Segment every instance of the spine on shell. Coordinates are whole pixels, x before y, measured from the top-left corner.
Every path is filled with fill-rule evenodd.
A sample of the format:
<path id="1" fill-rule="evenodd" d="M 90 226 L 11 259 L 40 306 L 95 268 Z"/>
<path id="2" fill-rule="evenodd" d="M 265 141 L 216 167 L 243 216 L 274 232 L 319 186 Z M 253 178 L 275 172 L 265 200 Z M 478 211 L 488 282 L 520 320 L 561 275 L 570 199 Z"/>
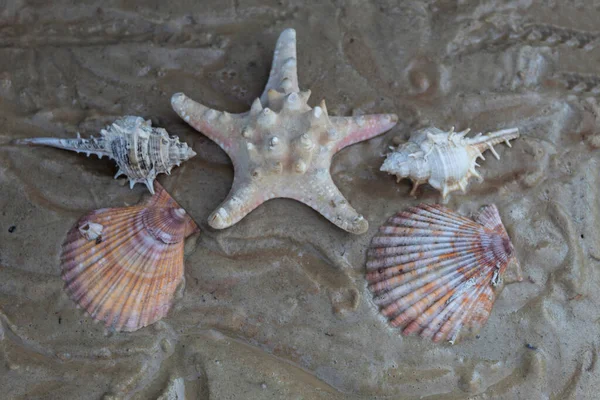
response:
<path id="1" fill-rule="evenodd" d="M 111 153 L 105 149 L 104 140 L 103 138 L 96 138 L 92 137 L 89 139 L 82 139 L 78 134 L 78 138 L 72 139 L 46 138 L 40 138 L 20 139 L 13 142 L 18 145 L 36 145 L 52 147 L 72 151 L 79 153 L 84 153 L 88 155 L 94 154 L 101 158 L 105 156 L 111 157 Z"/>
<path id="2" fill-rule="evenodd" d="M 466 139 L 467 144 L 474 146 L 482 153 L 487 150 L 491 150 L 495 157 L 499 160 L 499 156 L 493 147 L 495 145 L 504 142 L 507 146 L 512 147 L 509 141 L 518 138 L 520 134 L 519 133 L 518 128 L 509 128 L 511 129 L 506 129 L 489 133 L 485 135 L 479 135 L 472 138 Z"/>

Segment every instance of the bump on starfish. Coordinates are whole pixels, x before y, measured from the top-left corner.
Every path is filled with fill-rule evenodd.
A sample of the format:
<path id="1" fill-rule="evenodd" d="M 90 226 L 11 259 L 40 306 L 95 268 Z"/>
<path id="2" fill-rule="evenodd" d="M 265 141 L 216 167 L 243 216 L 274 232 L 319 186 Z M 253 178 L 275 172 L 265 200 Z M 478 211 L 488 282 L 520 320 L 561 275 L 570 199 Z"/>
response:
<path id="1" fill-rule="evenodd" d="M 175 93 L 171 98 L 172 107 L 186 122 L 218 144 L 231 157 L 234 167 L 234 181 L 229 195 L 209 218 L 209 223 L 213 228 L 222 229 L 233 225 L 265 201 L 274 198 L 291 198 L 310 206 L 336 225 L 349 232 L 359 234 L 368 231 L 368 222 L 352 208 L 333 182 L 329 171 L 333 155 L 347 146 L 376 136 L 392 128 L 397 123 L 397 116 L 393 114 L 366 115 L 357 117 L 329 117 L 324 100 L 312 109 L 308 104 L 311 90 L 301 91 L 298 86 L 295 30 L 287 29 L 281 33 L 277 42 L 270 75 L 263 94 L 253 102 L 250 111 L 240 114 L 231 114 L 214 110 L 192 100 L 182 93 Z"/>

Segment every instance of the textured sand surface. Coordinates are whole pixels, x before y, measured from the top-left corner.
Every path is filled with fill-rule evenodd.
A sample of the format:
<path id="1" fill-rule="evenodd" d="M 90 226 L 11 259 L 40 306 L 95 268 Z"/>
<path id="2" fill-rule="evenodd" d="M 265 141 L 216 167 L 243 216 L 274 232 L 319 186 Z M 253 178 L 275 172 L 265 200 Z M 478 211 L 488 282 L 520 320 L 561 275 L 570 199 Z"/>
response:
<path id="1" fill-rule="evenodd" d="M 161 1 L 43 2 L 0 0 L 0 399 L 176 399 L 185 393 L 187 399 L 595 399 L 600 389 L 598 351 L 600 344 L 600 205 L 598 200 L 600 129 L 600 2 L 592 0 L 540 1 L 313 1 L 191 1 L 174 3 Z M 439 202 L 439 193 L 424 185 L 415 199 L 408 196 L 411 184 L 378 171 L 389 144 L 407 139 L 412 130 L 429 125 L 483 131 L 518 126 L 523 134 L 510 148 L 497 146 L 501 161 L 489 157 L 482 163 L 483 184 L 472 182 L 467 195 L 453 194 L 447 206 L 467 215 L 485 204 L 495 203 L 513 240 L 526 280 L 506 286 L 480 336 L 451 346 L 398 335 L 378 314 L 364 280 L 365 249 L 377 229 L 392 213 L 421 201 Z M 123 181 L 113 181 L 113 162 L 48 148 L 10 146 L 11 139 L 40 136 L 73 137 L 77 131 L 88 137 L 121 115 L 142 115 L 190 144 L 199 155 L 159 180 L 201 226 L 203 235 L 187 244 L 185 287 L 178 291 L 174 307 L 165 320 L 134 333 L 108 333 L 79 310 L 63 291 L 58 256 L 65 234 L 80 216 L 96 208 L 134 204 L 146 193 L 140 184 L 130 191 Z M 396 112 L 401 122 L 386 134 L 343 150 L 334 159 L 331 176 L 352 205 L 370 221 L 370 231 L 360 236 L 345 233 L 305 205 L 289 200 L 270 200 L 229 230 L 210 230 L 205 219 L 227 195 L 234 174 L 229 159 L 217 145 L 185 124 L 170 108 L 170 95 L 181 91 L 213 108 L 243 113 L 266 84 L 275 42 L 283 28 L 297 29 L 300 88 L 312 90 L 311 106 L 325 98 L 331 115 Z"/>

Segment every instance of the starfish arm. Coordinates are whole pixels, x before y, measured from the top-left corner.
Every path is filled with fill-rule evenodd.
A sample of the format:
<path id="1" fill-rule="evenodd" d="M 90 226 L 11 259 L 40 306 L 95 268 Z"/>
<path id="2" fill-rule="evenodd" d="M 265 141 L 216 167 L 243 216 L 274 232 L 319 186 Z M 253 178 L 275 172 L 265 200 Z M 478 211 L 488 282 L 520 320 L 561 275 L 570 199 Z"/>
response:
<path id="1" fill-rule="evenodd" d="M 265 193 L 260 192 L 254 185 L 250 184 L 236 185 L 235 182 L 228 196 L 209 217 L 208 222 L 210 226 L 216 229 L 223 229 L 231 226 L 239 221 L 265 201 L 268 199 L 264 197 Z"/>
<path id="2" fill-rule="evenodd" d="M 237 147 L 236 134 L 238 130 L 241 117 L 212 109 L 194 101 L 182 93 L 177 93 L 172 96 L 171 101 L 172 107 L 177 114 L 195 129 L 199 131 L 215 142 L 231 156 Z"/>
<path id="3" fill-rule="evenodd" d="M 323 173 L 319 179 L 312 180 L 309 188 L 297 190 L 294 195 L 288 196 L 309 206 L 318 212 L 334 224 L 350 233 L 359 234 L 365 233 L 368 229 L 368 221 L 354 209 L 348 202 L 336 186 L 327 170 L 327 176 Z"/>
<path id="4" fill-rule="evenodd" d="M 353 117 L 330 117 L 330 121 L 339 137 L 333 149 L 334 154 L 340 150 L 352 144 L 366 140 L 381 134 L 392 128 L 397 123 L 398 119 L 397 114 L 376 114 Z"/>
<path id="5" fill-rule="evenodd" d="M 296 44 L 296 31 L 290 28 L 283 31 L 280 35 L 277 42 L 272 63 L 270 75 L 266 86 L 260 98 L 262 104 L 267 104 L 269 90 L 283 91 L 286 95 L 292 92 L 299 92 L 297 69 Z"/>

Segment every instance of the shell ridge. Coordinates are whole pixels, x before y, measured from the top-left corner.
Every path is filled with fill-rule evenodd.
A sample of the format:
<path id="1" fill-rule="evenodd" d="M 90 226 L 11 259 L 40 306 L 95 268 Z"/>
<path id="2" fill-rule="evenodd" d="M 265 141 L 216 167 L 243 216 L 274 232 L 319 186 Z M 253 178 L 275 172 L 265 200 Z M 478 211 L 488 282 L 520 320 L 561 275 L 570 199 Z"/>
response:
<path id="1" fill-rule="evenodd" d="M 494 205 L 488 205 L 490 206 L 483 207 L 478 214 L 474 217 L 480 224 L 493 231 L 497 231 L 498 227 L 502 227 L 502 232 L 504 229 L 497 207 Z"/>
<path id="2" fill-rule="evenodd" d="M 67 273 L 63 268 L 63 278 L 69 285 L 77 283 L 74 277 L 80 276 L 95 284 L 97 277 L 112 265 L 103 258 L 99 258 L 96 254 L 86 258 L 82 255 L 77 255 L 73 260 L 73 267 Z"/>
<path id="3" fill-rule="evenodd" d="M 417 272 L 441 270 L 454 263 L 457 265 L 467 260 L 477 259 L 476 254 L 461 254 L 457 257 L 435 258 L 430 258 L 431 262 L 423 262 L 410 269 L 404 268 L 403 264 L 393 268 L 387 268 L 380 272 L 376 271 L 369 275 L 368 279 L 371 284 L 375 284 L 386 280 L 393 277 L 400 277 L 407 274 L 416 274 Z"/>
<path id="4" fill-rule="evenodd" d="M 102 233 L 102 240 L 99 244 L 97 241 L 85 239 L 79 232 L 76 232 L 77 237 L 72 242 L 63 244 L 63 252 L 62 256 L 66 258 L 72 257 L 91 251 L 92 248 L 95 249 L 94 253 L 100 253 L 106 251 L 108 247 L 113 248 L 128 240 L 131 235 L 129 230 L 131 227 L 123 221 L 117 221 L 116 227 L 114 227 L 105 223 L 100 225 L 106 226 L 106 230 Z M 98 255 L 91 254 L 90 256 L 98 257 Z M 78 224 L 77 227 L 81 226 L 83 224 Z M 96 221 L 88 221 L 92 223 Z M 112 240 L 105 240 L 109 238 Z"/>
<path id="5" fill-rule="evenodd" d="M 409 335 L 414 333 L 419 332 L 421 337 L 428 337 L 424 335 L 426 331 L 432 322 L 441 314 L 447 309 L 445 306 L 447 299 L 451 296 L 452 292 L 448 292 L 443 296 L 436 301 L 420 315 L 414 320 L 407 324 L 406 327 L 401 331 L 405 335 Z"/>
<path id="6" fill-rule="evenodd" d="M 465 295 L 461 295 L 449 304 L 445 306 L 447 311 L 444 317 L 443 321 L 435 333 L 433 333 L 432 338 L 433 342 L 438 342 L 442 340 L 447 337 L 449 333 L 453 326 L 458 325 L 456 320 L 460 318 L 460 314 L 458 311 L 463 307 L 461 307 L 467 299 Z"/>
<path id="7" fill-rule="evenodd" d="M 369 278 L 371 283 L 375 284 L 393 277 L 397 277 L 406 274 L 415 274 L 415 271 L 423 271 L 423 268 L 428 268 L 428 270 L 434 270 L 445 267 L 456 260 L 449 258 L 443 258 L 441 259 L 434 259 L 420 260 L 402 265 L 395 266 L 390 268 L 381 268 L 381 270 L 373 271 Z M 463 255 L 455 262 L 462 262 L 465 260 L 473 258 L 473 255 Z M 402 279 L 408 279 L 407 277 Z M 382 290 L 378 290 L 379 293 Z M 377 286 L 373 288 L 380 287 Z"/>
<path id="8" fill-rule="evenodd" d="M 135 281 L 130 280 L 131 284 L 123 289 L 123 293 L 126 293 L 127 302 L 131 297 L 132 307 L 128 309 L 123 308 L 122 312 L 127 311 L 127 313 L 119 314 L 114 314 L 113 321 L 114 328 L 129 330 L 129 321 L 137 323 L 132 325 L 142 327 L 148 325 L 148 319 L 143 319 L 144 313 L 144 309 L 162 300 L 159 296 L 160 293 L 155 290 L 154 286 L 159 285 L 163 285 L 164 281 L 165 269 L 171 267 L 171 263 L 167 264 L 163 260 L 169 255 L 170 251 L 175 250 L 171 246 L 163 245 L 162 251 L 151 251 L 141 255 L 143 262 L 136 267 L 137 274 L 130 270 L 128 274 L 136 277 Z M 138 307 L 143 307 L 139 313 L 131 312 Z M 120 324 L 121 319 L 128 321 L 123 324 Z M 147 279 L 151 281 L 150 285 L 146 284 Z M 160 282 L 155 278 L 160 275 Z M 143 299 L 147 300 L 144 304 L 141 303 Z M 159 255 L 158 259 L 155 254 Z M 152 294 L 156 292 L 156 296 Z"/>
<path id="9" fill-rule="evenodd" d="M 440 328 L 438 332 L 433 336 L 433 340 L 437 342 L 450 336 L 450 343 L 453 345 L 460 331 L 464 325 L 463 322 L 466 319 L 472 308 L 476 303 L 480 293 L 482 293 L 485 289 L 485 285 L 480 284 L 485 281 L 487 277 L 491 278 L 490 273 L 486 274 L 481 274 L 481 276 L 473 286 L 475 289 L 471 291 L 470 290 L 466 290 L 452 302 L 456 306 L 448 308 L 451 310 L 450 316 Z M 463 312 L 459 314 L 458 310 L 463 310 Z"/>
<path id="10" fill-rule="evenodd" d="M 477 289 L 471 296 L 467 296 L 467 299 L 465 300 L 466 306 L 464 312 L 459 315 L 459 317 L 446 336 L 450 338 L 450 343 L 454 344 L 461 332 L 464 327 L 468 329 L 473 315 L 477 308 L 476 306 L 481 299 L 485 294 L 487 287 L 486 285 L 480 285 Z M 489 315 L 489 313 L 486 317 L 486 321 Z"/>
<path id="11" fill-rule="evenodd" d="M 389 236 L 382 236 L 373 238 L 372 245 L 380 247 L 396 247 L 402 245 L 428 244 L 443 243 L 447 243 L 468 242 L 475 238 L 439 237 L 415 236 L 416 237 L 406 236 L 397 236 L 393 237 Z"/>
<path id="12" fill-rule="evenodd" d="M 110 325 L 112 327 L 117 330 L 121 330 L 124 326 L 124 322 L 128 317 L 131 311 L 135 305 L 135 298 L 136 289 L 141 282 L 143 282 L 144 278 L 141 274 L 138 274 L 133 277 L 129 279 L 128 284 L 129 282 L 130 291 L 125 300 L 119 308 L 115 310 L 110 319 L 106 319 L 106 326 Z M 126 291 L 127 287 L 123 286 L 120 294 Z"/>
<path id="13" fill-rule="evenodd" d="M 92 265 L 85 266 L 81 271 L 76 271 L 77 275 L 81 275 L 88 279 L 94 283 L 90 286 L 90 290 L 86 290 L 87 288 L 80 284 L 79 280 L 72 277 L 70 277 L 63 273 L 63 278 L 65 281 L 65 289 L 70 297 L 81 301 L 82 308 L 86 309 L 92 296 L 96 289 L 95 281 L 96 281 L 98 275 L 107 270 L 110 266 L 106 264 L 101 264 L 97 270 L 94 270 Z"/>
<path id="14" fill-rule="evenodd" d="M 429 212 L 436 216 L 439 220 L 451 222 L 453 221 L 460 225 L 464 225 L 469 226 L 476 228 L 480 228 L 479 224 L 463 216 L 458 214 L 447 208 L 443 206 L 437 204 L 435 205 L 425 205 L 424 209 Z"/>
<path id="15" fill-rule="evenodd" d="M 139 323 L 145 326 L 165 316 L 168 312 L 171 305 L 169 301 L 173 294 L 183 275 L 183 243 L 179 243 L 175 246 L 169 246 L 170 251 L 160 253 L 160 258 L 154 258 L 155 276 L 159 274 L 159 279 L 153 279 L 152 285 L 146 287 L 146 293 L 150 294 L 143 297 L 149 297 L 153 300 L 146 302 L 140 313 L 140 318 Z M 178 261 L 180 261 L 177 267 Z"/>
<path id="16" fill-rule="evenodd" d="M 120 330 L 119 321 L 122 315 L 124 315 L 128 301 L 132 297 L 136 290 L 138 284 L 148 278 L 148 272 L 152 269 L 153 263 L 152 257 L 148 257 L 148 253 L 136 252 L 136 258 L 132 259 L 128 266 L 133 265 L 135 261 L 139 260 L 141 261 L 136 270 L 145 272 L 135 274 L 132 269 L 119 265 L 123 276 L 121 280 L 115 283 L 116 290 L 111 290 L 111 303 L 116 305 L 107 310 L 108 314 L 105 315 L 105 321 L 106 325 Z M 118 300 L 121 296 L 125 296 L 125 301 L 119 304 Z"/>
<path id="17" fill-rule="evenodd" d="M 451 316 L 452 308 L 447 306 L 447 301 L 452 294 L 450 291 L 447 295 L 439 300 L 438 301 L 439 312 L 435 313 L 425 326 L 423 330 L 419 333 L 421 337 L 429 338 L 433 340 L 434 335 L 438 333 L 440 329 L 448 320 Z"/>
<path id="18" fill-rule="evenodd" d="M 140 306 L 139 313 L 134 315 L 133 323 L 137 326 L 147 326 L 151 316 L 150 314 L 155 301 L 157 301 L 158 294 L 155 287 L 159 286 L 159 282 L 157 279 L 152 279 L 150 285 L 140 285 L 138 300 L 147 299 L 150 301 L 143 302 Z M 162 256 L 159 260 L 155 260 L 149 257 L 148 261 L 151 266 L 159 266 L 162 260 Z M 160 276 L 160 282 L 162 283 L 164 276 L 164 274 Z M 156 267 L 155 269 L 155 278 L 157 274 Z"/>
<path id="19" fill-rule="evenodd" d="M 117 331 L 128 331 L 126 332 L 135 331 L 143 326 L 138 324 L 137 312 L 137 308 L 139 308 L 142 303 L 144 294 L 144 290 L 133 290 L 139 286 L 143 286 L 144 279 L 140 277 L 136 277 L 135 281 L 133 281 L 132 288 L 127 296 L 119 313 L 115 315 L 112 321 L 106 321 L 106 323 L 111 325 L 111 327 Z"/>
<path id="20" fill-rule="evenodd" d="M 456 271 L 470 268 L 477 260 L 474 257 L 462 259 L 460 263 L 452 264 L 447 264 L 440 268 L 431 269 L 429 265 L 419 269 L 414 270 L 407 274 L 397 275 L 387 279 L 377 282 L 372 290 L 378 294 L 374 301 L 377 304 L 385 305 L 389 301 L 405 296 L 410 290 L 415 290 L 433 282 L 441 276 L 445 279 L 450 279 L 450 275 Z M 393 283 L 399 283 L 395 286 L 391 286 L 387 284 L 391 279 Z M 437 283 L 443 283 L 442 281 Z"/>
<path id="21" fill-rule="evenodd" d="M 135 313 L 135 310 L 139 307 L 140 303 L 144 296 L 144 284 L 146 277 L 142 274 L 136 274 L 134 278 L 131 281 L 129 292 L 119 312 L 115 316 L 113 320 L 113 326 L 118 330 L 128 330 L 128 326 L 129 321 Z M 149 262 L 153 261 L 149 257 L 144 261 Z M 134 318 L 133 322 L 137 322 Z M 136 326 L 135 323 L 131 326 Z M 139 267 L 143 269 L 143 266 Z"/>
<path id="22" fill-rule="evenodd" d="M 465 284 L 462 281 L 458 286 L 441 297 L 419 316 L 415 321 L 420 329 L 420 336 L 431 338 L 433 335 L 439 328 L 450 316 L 456 303 L 450 304 L 452 299 L 455 295 L 459 285 Z M 410 322 L 405 328 L 403 332 L 405 334 L 410 334 L 416 332 L 415 326 Z"/>
<path id="23" fill-rule="evenodd" d="M 94 318 L 98 315 L 98 311 L 104 307 L 104 304 L 98 299 L 102 299 L 112 280 L 120 272 L 115 270 L 109 265 L 104 270 L 106 274 L 111 274 L 104 279 L 97 279 L 100 274 L 99 272 L 92 269 L 88 269 L 95 277 L 92 282 L 88 287 L 80 287 L 78 292 L 81 297 L 81 305 L 88 313 L 88 314 Z"/>
<path id="24" fill-rule="evenodd" d="M 443 228 L 458 229 L 466 230 L 464 229 L 477 230 L 478 227 L 473 224 L 468 225 L 457 222 L 448 221 L 420 214 L 409 214 L 411 215 L 398 216 L 394 216 L 387 222 L 387 226 L 411 226 L 415 225 L 430 226 L 435 226 Z"/>
<path id="25" fill-rule="evenodd" d="M 399 296 L 393 292 L 397 289 L 395 289 L 378 297 L 384 298 L 385 294 L 392 298 L 391 300 L 397 299 L 383 308 L 383 314 L 389 316 L 389 314 L 399 310 L 402 305 L 403 310 L 406 311 L 425 297 L 433 293 L 436 296 L 443 296 L 442 290 L 452 290 L 463 281 L 469 279 L 473 274 L 472 270 L 476 267 L 477 261 L 475 260 L 462 267 L 468 270 L 466 274 L 462 275 L 458 272 L 456 270 L 445 276 L 441 277 L 435 282 L 431 282 L 422 286 L 415 290 L 403 296 Z M 398 292 L 402 293 L 399 289 Z"/>
<path id="26" fill-rule="evenodd" d="M 383 226 L 410 226 L 422 224 L 458 229 L 476 231 L 481 229 L 481 225 L 477 223 L 467 223 L 450 219 L 443 218 L 438 215 L 427 212 L 418 214 L 406 213 L 397 214 L 391 217 Z"/>
<path id="27" fill-rule="evenodd" d="M 107 265 L 107 274 L 101 274 L 102 271 L 98 271 L 95 276 L 99 276 L 101 279 L 94 279 L 92 286 L 98 287 L 98 291 L 96 293 L 90 300 L 90 304 L 93 308 L 87 311 L 94 317 L 103 318 L 110 309 L 106 304 L 108 299 L 117 292 L 117 285 L 127 278 L 128 269 L 118 262 L 119 258 L 115 258 L 115 261 Z M 129 252 L 120 257 L 124 260 L 128 260 L 131 253 L 136 261 L 143 256 L 132 247 Z M 105 321 L 105 326 L 108 326 L 109 320 Z M 90 266 L 92 267 L 97 263 L 95 263 Z"/>
<path id="28" fill-rule="evenodd" d="M 367 270 L 369 271 L 376 272 L 381 269 L 397 269 L 401 272 L 411 271 L 412 270 L 432 263 L 441 262 L 451 262 L 455 257 L 460 259 L 462 257 L 468 256 L 469 253 L 458 254 L 456 257 L 451 251 L 441 256 L 430 258 L 419 258 L 415 260 L 402 263 L 397 262 L 395 257 L 387 257 L 374 260 L 369 260 L 367 263 Z M 477 251 L 472 252 L 474 253 L 479 252 L 478 248 L 473 248 Z"/>
<path id="29" fill-rule="evenodd" d="M 474 222 L 467 219 L 463 220 L 462 218 L 456 218 L 453 216 L 444 215 L 444 214 L 440 212 L 438 208 L 428 205 L 422 205 L 418 206 L 412 207 L 395 215 L 391 218 L 401 218 L 412 219 L 418 217 L 429 218 L 433 220 L 437 223 L 445 223 L 449 224 L 453 226 L 467 224 L 471 224 Z"/>
<path id="30" fill-rule="evenodd" d="M 183 246 L 179 246 L 173 249 L 173 253 L 169 254 L 169 258 L 165 257 L 164 261 L 159 264 L 163 266 L 162 278 L 160 283 L 156 285 L 160 288 L 163 288 L 167 286 L 164 282 L 170 282 L 169 287 L 174 292 L 180 282 L 183 275 L 183 269 L 181 266 L 181 271 L 172 262 L 174 257 L 178 259 L 183 259 Z M 168 290 L 160 289 L 155 304 L 153 305 L 152 314 L 149 318 L 153 320 L 161 318 L 167 314 L 172 305 L 168 300 L 171 295 Z"/>
<path id="31" fill-rule="evenodd" d="M 177 218 L 173 218 L 172 212 L 173 208 L 149 208 L 144 210 L 141 219 L 145 229 L 155 240 L 168 244 L 175 244 L 184 240 L 185 226 L 184 228 L 185 220 Z"/>
<path id="32" fill-rule="evenodd" d="M 477 273 L 477 262 L 475 261 L 468 265 L 464 275 L 459 272 L 454 272 L 447 277 L 444 281 L 439 282 L 439 284 L 434 290 L 426 291 L 430 288 L 422 288 L 415 291 L 414 293 L 419 293 L 420 297 L 406 308 L 401 314 L 396 316 L 390 323 L 394 326 L 398 326 L 402 325 L 408 321 L 415 318 L 422 313 L 439 299 L 445 295 L 444 291 L 456 291 L 457 287 Z"/>
<path id="33" fill-rule="evenodd" d="M 493 289 L 487 284 L 483 289 L 476 302 L 474 302 L 475 305 L 468 318 L 466 322 L 471 328 L 476 331 L 482 328 L 485 323 L 491 314 L 496 295 Z"/>
<path id="34" fill-rule="evenodd" d="M 99 245 L 97 241 L 87 240 L 82 237 L 76 242 L 81 244 L 82 251 L 74 252 L 80 248 L 75 248 L 65 253 L 65 257 L 83 257 L 78 259 L 80 263 L 95 264 L 100 260 L 118 256 L 117 253 L 122 245 L 130 240 L 133 235 L 144 233 L 139 230 L 132 231 L 128 229 L 129 227 L 125 226 L 113 235 L 109 227 L 105 233 L 104 232 L 102 241 Z"/>
<path id="35" fill-rule="evenodd" d="M 172 258 L 170 258 L 169 262 L 165 264 L 170 266 L 166 270 L 165 279 L 170 283 L 168 292 L 162 288 L 162 298 L 160 303 L 156 303 L 153 320 L 165 317 L 170 310 L 173 304 L 168 298 L 172 298 L 183 278 L 183 261 L 177 265 L 173 264 Z M 174 256 L 179 260 L 183 260 L 183 245 L 176 247 Z"/>
<path id="36" fill-rule="evenodd" d="M 446 237 L 474 238 L 481 234 L 477 232 L 477 233 L 468 232 L 446 228 L 438 229 L 433 228 L 429 229 L 420 227 L 410 226 L 405 226 L 401 227 L 395 226 L 397 227 L 387 227 L 379 232 L 379 236 L 384 236 L 397 235 L 401 234 L 406 236 L 414 234 L 419 234 L 432 235 Z"/>
<path id="37" fill-rule="evenodd" d="M 132 214 L 128 219 L 119 221 L 115 224 L 105 224 L 108 228 L 103 237 L 113 239 L 105 242 L 110 243 L 106 247 L 111 246 L 116 249 L 125 241 L 129 240 L 136 235 L 143 235 L 144 239 L 134 243 L 141 246 L 155 245 L 159 247 L 170 244 L 171 243 L 166 243 L 158 237 L 147 227 L 143 217 L 146 213 L 147 209 L 142 209 L 137 212 Z M 101 250 L 105 250 L 105 247 L 100 247 Z M 103 240 L 101 246 L 105 241 Z"/>
<path id="38" fill-rule="evenodd" d="M 439 250 L 435 250 L 427 252 L 418 252 L 402 254 L 402 255 L 383 259 L 379 259 L 383 261 L 390 260 L 387 262 L 394 262 L 394 264 L 401 265 L 420 259 L 430 260 L 442 260 L 447 258 L 454 259 L 456 258 L 456 251 L 449 252 L 444 249 Z"/>
<path id="39" fill-rule="evenodd" d="M 105 321 L 104 326 L 108 328 L 112 327 L 112 320 L 111 316 L 114 309 L 111 305 L 115 304 L 113 299 L 123 292 L 129 277 L 126 271 L 117 264 L 113 263 L 110 269 L 112 275 L 97 284 L 101 289 L 91 301 L 89 305 L 96 307 L 89 311 L 92 317 Z"/>
<path id="40" fill-rule="evenodd" d="M 102 212 L 95 212 L 88 214 L 87 218 L 85 218 L 85 223 L 90 222 L 94 222 L 99 223 L 103 225 L 113 225 L 127 221 L 133 216 L 139 213 L 139 211 L 144 207 L 136 206 L 126 207 L 126 208 L 122 210 L 116 209 L 110 209 L 110 208 L 102 210 Z M 79 225 L 83 225 L 84 219 L 79 219 Z"/>
<path id="41" fill-rule="evenodd" d="M 482 226 L 473 223 L 467 224 L 463 222 L 440 218 L 434 215 L 430 216 L 419 214 L 413 214 L 411 215 L 398 217 L 398 216 L 392 218 L 391 222 L 395 225 L 402 226 L 410 226 L 415 224 L 415 220 L 427 223 L 430 225 L 435 225 L 439 226 L 464 230 L 475 231 L 480 230 Z"/>
<path id="42" fill-rule="evenodd" d="M 455 247 L 454 243 L 445 243 L 423 244 L 390 247 L 374 248 L 368 249 L 367 255 L 372 258 L 386 258 L 390 256 L 399 255 L 406 253 L 421 252 L 426 252 L 431 250 L 446 249 L 449 251 L 458 251 L 467 250 L 477 247 L 472 244 L 463 244 L 459 242 Z"/>
<path id="43" fill-rule="evenodd" d="M 140 277 L 139 281 L 141 287 L 137 291 L 130 294 L 127 298 L 131 298 L 132 303 L 132 307 L 129 313 L 123 315 L 122 317 L 125 321 L 123 325 L 122 324 L 122 329 L 126 331 L 132 331 L 144 326 L 143 324 L 142 317 L 143 301 L 146 296 L 146 293 L 149 292 L 148 285 L 141 285 L 144 283 L 144 279 Z"/>
<path id="44" fill-rule="evenodd" d="M 469 312 L 471 305 L 475 303 L 481 292 L 484 288 L 480 279 L 471 287 L 474 287 L 474 296 L 469 296 L 469 291 L 467 290 L 462 293 L 454 299 L 449 300 L 448 312 L 446 317 L 432 334 L 431 333 L 433 341 L 437 342 L 446 338 L 450 335 L 455 340 L 461 328 L 462 328 L 464 319 Z M 463 310 L 462 314 L 457 313 L 459 310 Z M 465 303 L 467 307 L 460 307 L 464 305 Z M 480 274 L 480 278 L 485 275 Z M 474 297 L 475 301 L 472 300 Z"/>

